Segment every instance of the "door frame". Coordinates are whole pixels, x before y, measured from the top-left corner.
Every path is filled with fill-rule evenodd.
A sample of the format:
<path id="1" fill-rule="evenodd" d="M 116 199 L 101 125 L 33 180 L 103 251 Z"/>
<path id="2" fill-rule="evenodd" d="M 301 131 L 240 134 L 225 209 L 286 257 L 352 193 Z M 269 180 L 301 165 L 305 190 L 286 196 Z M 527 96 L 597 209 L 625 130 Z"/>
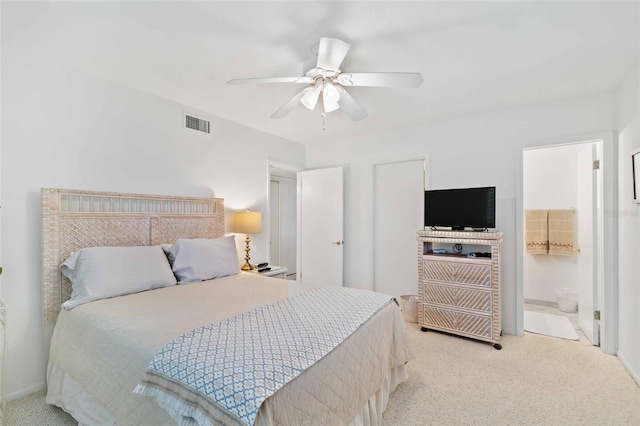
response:
<path id="1" fill-rule="evenodd" d="M 516 311 L 516 334 L 521 337 L 524 332 L 524 300 L 523 277 L 524 242 L 523 227 L 523 150 L 538 148 L 549 148 L 562 145 L 578 143 L 595 142 L 599 144 L 601 176 L 601 204 L 598 208 L 598 248 L 601 252 L 598 276 L 598 307 L 601 311 L 600 330 L 600 345 L 603 352 L 614 355 L 617 351 L 618 339 L 618 286 L 616 269 L 618 258 L 617 238 L 618 220 L 614 213 L 617 209 L 617 140 L 613 132 L 601 132 L 567 137 L 561 139 L 533 142 L 519 151 L 516 161 L 517 170 L 516 197 Z"/>
<path id="2" fill-rule="evenodd" d="M 305 170 L 302 166 L 291 164 L 269 159 L 267 162 L 267 171 L 266 184 L 268 213 L 266 217 L 263 221 L 263 228 L 266 229 L 266 234 L 269 245 L 267 252 L 268 253 L 269 263 L 271 264 L 272 260 L 270 258 L 271 251 L 270 247 L 271 241 L 271 228 L 270 224 L 271 218 L 271 213 L 270 209 L 271 203 L 271 197 L 270 184 L 272 176 L 271 169 L 274 168 L 292 172 L 296 175 L 300 171 Z M 296 247 L 296 265 L 298 262 L 298 251 Z M 290 178 L 297 183 L 297 176 Z M 295 230 L 299 233 L 299 228 Z"/>

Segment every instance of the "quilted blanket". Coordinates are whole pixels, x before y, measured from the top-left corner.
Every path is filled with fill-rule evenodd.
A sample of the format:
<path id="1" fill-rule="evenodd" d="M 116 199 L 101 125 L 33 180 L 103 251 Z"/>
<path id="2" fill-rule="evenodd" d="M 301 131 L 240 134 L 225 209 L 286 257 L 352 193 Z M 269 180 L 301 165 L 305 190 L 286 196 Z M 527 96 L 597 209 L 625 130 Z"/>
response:
<path id="1" fill-rule="evenodd" d="M 200 424 L 253 424 L 261 405 L 265 400 L 335 348 L 377 312 L 393 300 L 388 296 L 373 292 L 343 288 L 318 288 L 289 297 L 213 324 L 202 326 L 180 336 L 161 348 L 151 362 L 135 391 L 152 398 L 167 410 L 176 421 L 187 423 L 194 421 Z"/>

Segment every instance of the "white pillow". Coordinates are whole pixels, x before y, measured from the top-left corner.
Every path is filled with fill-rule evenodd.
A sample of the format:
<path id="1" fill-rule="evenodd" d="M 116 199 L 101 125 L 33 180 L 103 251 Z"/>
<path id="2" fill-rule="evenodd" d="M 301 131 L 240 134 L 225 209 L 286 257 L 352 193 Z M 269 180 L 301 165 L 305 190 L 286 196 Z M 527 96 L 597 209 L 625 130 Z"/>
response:
<path id="1" fill-rule="evenodd" d="M 173 266 L 174 258 L 174 254 L 172 251 L 173 244 L 162 244 L 160 245 L 164 252 L 171 267 Z"/>
<path id="2" fill-rule="evenodd" d="M 235 240 L 235 235 L 214 239 L 178 239 L 169 250 L 168 258 L 173 258 L 172 269 L 181 284 L 212 279 L 240 273 L 240 271 Z"/>
<path id="3" fill-rule="evenodd" d="M 85 248 L 71 254 L 61 266 L 61 272 L 71 281 L 73 291 L 70 299 L 61 305 L 66 309 L 70 309 L 84 303 L 105 298 L 129 294 L 166 286 L 175 285 L 177 282 L 161 246 L 144 246 L 142 247 L 99 247 Z"/>

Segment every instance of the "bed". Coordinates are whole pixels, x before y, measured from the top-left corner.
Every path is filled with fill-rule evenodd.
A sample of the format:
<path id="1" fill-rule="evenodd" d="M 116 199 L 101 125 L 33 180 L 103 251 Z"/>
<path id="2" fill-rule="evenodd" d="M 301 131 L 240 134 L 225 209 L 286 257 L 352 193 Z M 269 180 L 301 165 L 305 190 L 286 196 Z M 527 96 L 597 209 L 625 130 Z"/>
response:
<path id="1" fill-rule="evenodd" d="M 412 356 L 402 315 L 395 303 L 385 303 L 328 352 L 264 399 L 250 423 L 230 413 L 220 412 L 213 418 L 185 416 L 170 410 L 167 401 L 137 393 L 159 352 L 177 338 L 209 324 L 217 325 L 293 300 L 315 297 L 322 289 L 310 288 L 299 282 L 276 279 L 245 272 L 185 285 L 171 285 L 125 295 L 94 300 L 69 309 L 61 309 L 61 304 L 71 297 L 72 285 L 60 272 L 60 265 L 71 253 L 87 247 L 155 246 L 174 243 L 180 239 L 221 239 L 224 235 L 224 205 L 222 199 L 176 197 L 79 191 L 44 188 L 41 193 L 43 237 L 42 241 L 44 312 L 45 325 L 56 323 L 51 341 L 47 372 L 47 402 L 67 410 L 80 424 L 159 425 L 211 423 L 216 424 L 296 425 L 329 424 L 379 425 L 390 394 L 407 376 L 405 365 Z M 352 289 L 343 289 L 348 297 L 366 298 L 366 294 Z M 261 325 L 248 330 L 253 333 L 265 327 Z"/>

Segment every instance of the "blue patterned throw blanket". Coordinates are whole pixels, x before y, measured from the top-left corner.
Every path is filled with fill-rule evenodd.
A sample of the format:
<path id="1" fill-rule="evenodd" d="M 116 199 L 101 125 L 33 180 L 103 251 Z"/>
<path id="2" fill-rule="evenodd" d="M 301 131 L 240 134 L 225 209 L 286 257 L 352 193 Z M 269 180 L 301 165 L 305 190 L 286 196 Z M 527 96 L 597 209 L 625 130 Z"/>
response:
<path id="1" fill-rule="evenodd" d="M 321 287 L 306 291 L 213 324 L 202 326 L 180 336 L 164 346 L 154 357 L 134 392 L 150 397 L 167 411 L 180 424 L 211 424 L 252 425 L 263 402 L 277 391 L 331 351 L 392 300 L 390 296 L 364 290 L 336 287 Z"/>

